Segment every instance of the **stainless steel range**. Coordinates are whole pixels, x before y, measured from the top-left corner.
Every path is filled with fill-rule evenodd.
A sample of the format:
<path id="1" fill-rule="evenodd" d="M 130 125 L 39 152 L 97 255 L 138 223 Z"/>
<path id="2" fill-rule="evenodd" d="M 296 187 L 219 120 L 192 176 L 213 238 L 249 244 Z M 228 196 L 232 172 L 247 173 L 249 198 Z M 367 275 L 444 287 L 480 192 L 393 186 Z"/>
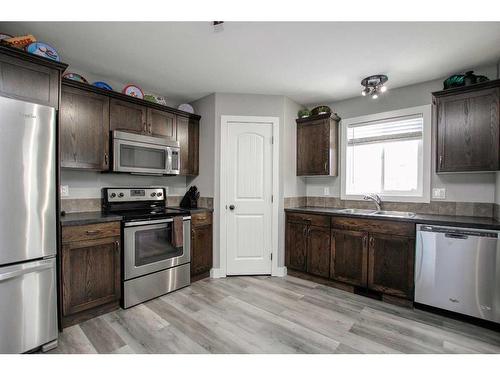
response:
<path id="1" fill-rule="evenodd" d="M 103 193 L 103 212 L 122 215 L 123 256 L 122 265 L 122 307 L 127 308 L 186 286 L 190 285 L 190 228 L 191 218 L 188 212 L 176 209 L 170 209 L 166 207 L 165 189 L 161 188 L 104 188 Z"/>

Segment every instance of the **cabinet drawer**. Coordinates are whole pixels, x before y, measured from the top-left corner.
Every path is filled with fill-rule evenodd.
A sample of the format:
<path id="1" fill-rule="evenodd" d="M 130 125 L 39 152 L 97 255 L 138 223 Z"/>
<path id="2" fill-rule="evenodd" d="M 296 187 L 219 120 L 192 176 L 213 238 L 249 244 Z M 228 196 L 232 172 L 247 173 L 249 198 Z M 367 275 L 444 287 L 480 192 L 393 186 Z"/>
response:
<path id="1" fill-rule="evenodd" d="M 206 212 L 196 213 L 191 215 L 191 219 L 192 225 L 193 226 L 207 225 L 212 223 L 212 216 L 211 212 Z"/>
<path id="2" fill-rule="evenodd" d="M 315 226 L 326 227 L 330 228 L 330 220 L 329 216 L 318 215 L 314 214 L 291 213 L 287 213 L 287 220 L 297 222 L 306 223 Z"/>
<path id="3" fill-rule="evenodd" d="M 76 241 L 83 241 L 93 239 L 103 238 L 116 236 L 120 236 L 120 222 L 111 222 L 109 223 L 103 223 L 86 225 L 76 226 L 68 226 L 62 228 L 62 242 L 65 243 Z"/>
<path id="4" fill-rule="evenodd" d="M 332 228 L 343 230 L 347 230 L 364 231 L 372 233 L 378 233 L 411 237 L 415 236 L 415 223 L 409 223 L 378 219 L 364 219 L 344 217 L 332 217 L 331 222 Z"/>

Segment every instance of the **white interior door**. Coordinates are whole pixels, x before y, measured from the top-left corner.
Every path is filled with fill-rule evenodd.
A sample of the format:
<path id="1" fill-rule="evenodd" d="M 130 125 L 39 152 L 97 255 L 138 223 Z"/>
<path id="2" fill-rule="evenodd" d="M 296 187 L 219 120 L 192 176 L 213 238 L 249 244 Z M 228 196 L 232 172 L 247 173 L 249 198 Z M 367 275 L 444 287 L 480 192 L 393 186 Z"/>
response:
<path id="1" fill-rule="evenodd" d="M 228 275 L 271 274 L 272 264 L 271 260 L 272 244 L 272 218 L 273 162 L 272 147 L 273 123 L 229 122 L 227 131 L 226 176 L 226 232 L 227 244 L 226 271 Z"/>

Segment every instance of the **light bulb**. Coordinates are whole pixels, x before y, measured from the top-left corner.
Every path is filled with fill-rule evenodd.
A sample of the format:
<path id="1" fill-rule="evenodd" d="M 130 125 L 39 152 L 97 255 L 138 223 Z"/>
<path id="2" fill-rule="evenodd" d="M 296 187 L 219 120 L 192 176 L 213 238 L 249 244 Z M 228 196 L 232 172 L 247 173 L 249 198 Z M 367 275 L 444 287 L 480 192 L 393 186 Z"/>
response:
<path id="1" fill-rule="evenodd" d="M 384 93 L 385 92 L 387 91 L 387 87 L 383 85 L 383 86 L 380 87 L 380 92 Z"/>
<path id="2" fill-rule="evenodd" d="M 362 91 L 361 93 L 363 97 L 364 96 L 365 96 L 369 94 L 370 93 L 370 89 L 367 87 L 365 87 Z"/>
<path id="3" fill-rule="evenodd" d="M 375 94 L 372 94 L 371 98 L 373 99 L 377 99 L 378 98 L 378 94 L 377 93 L 373 93 Z"/>

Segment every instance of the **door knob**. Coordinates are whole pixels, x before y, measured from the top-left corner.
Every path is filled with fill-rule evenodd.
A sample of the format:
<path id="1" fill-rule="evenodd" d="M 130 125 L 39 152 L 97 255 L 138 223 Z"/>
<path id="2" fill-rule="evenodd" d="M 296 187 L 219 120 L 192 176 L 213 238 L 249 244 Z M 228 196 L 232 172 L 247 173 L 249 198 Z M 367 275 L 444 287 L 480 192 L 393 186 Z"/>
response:
<path id="1" fill-rule="evenodd" d="M 229 208 L 230 210 L 234 210 L 235 209 L 235 205 L 230 205 Z"/>

